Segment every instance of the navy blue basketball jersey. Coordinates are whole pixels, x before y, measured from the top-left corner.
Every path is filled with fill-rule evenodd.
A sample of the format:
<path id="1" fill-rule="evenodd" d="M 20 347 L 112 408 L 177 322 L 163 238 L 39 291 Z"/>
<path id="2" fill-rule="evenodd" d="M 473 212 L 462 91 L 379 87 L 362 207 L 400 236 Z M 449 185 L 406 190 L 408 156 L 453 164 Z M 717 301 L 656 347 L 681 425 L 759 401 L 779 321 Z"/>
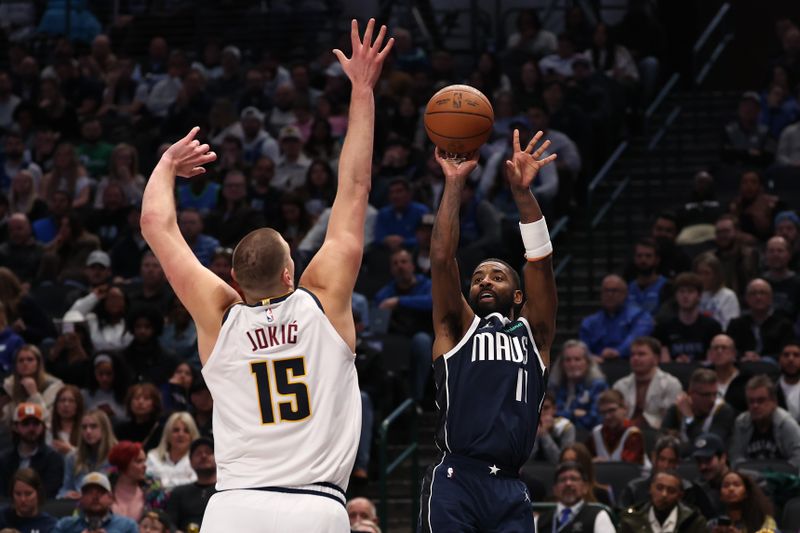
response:
<path id="1" fill-rule="evenodd" d="M 476 316 L 465 335 L 455 347 L 434 361 L 434 373 L 439 420 L 436 438 L 437 446 L 444 452 L 471 457 L 495 464 L 508 474 L 515 475 L 531 454 L 537 430 L 540 409 L 546 387 L 546 370 L 534 341 L 530 326 L 524 317 L 511 321 L 496 312 L 484 318 Z"/>

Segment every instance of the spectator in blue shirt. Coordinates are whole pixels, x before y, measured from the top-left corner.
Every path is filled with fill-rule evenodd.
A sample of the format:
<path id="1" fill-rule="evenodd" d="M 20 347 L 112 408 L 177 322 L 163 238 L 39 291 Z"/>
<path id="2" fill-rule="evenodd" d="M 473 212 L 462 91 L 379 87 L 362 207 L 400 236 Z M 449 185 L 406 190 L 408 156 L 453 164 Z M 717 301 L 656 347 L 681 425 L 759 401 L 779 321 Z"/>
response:
<path id="1" fill-rule="evenodd" d="M 580 329 L 580 339 L 588 345 L 591 353 L 604 359 L 629 358 L 631 342 L 637 337 L 649 335 L 654 326 L 653 320 L 649 313 L 627 301 L 627 287 L 624 280 L 619 275 L 611 274 L 603 279 L 601 287 L 601 310 L 587 317 L 582 321 Z"/>
<path id="2" fill-rule="evenodd" d="M 388 195 L 389 205 L 380 209 L 376 219 L 375 232 L 375 241 L 384 245 L 392 252 L 401 248 L 414 248 L 417 244 L 415 232 L 421 221 L 423 216 L 429 212 L 428 207 L 423 204 L 412 201 L 412 191 L 409 182 L 402 178 L 397 178 L 390 181 Z"/>
<path id="3" fill-rule="evenodd" d="M 25 341 L 12 329 L 8 323 L 7 313 L 4 304 L 0 301 L 0 371 L 5 375 L 9 374 L 12 370 L 12 364 L 14 356 L 19 348 L 25 344 Z"/>
<path id="4" fill-rule="evenodd" d="M 97 472 L 91 472 L 84 477 L 81 483 L 81 494 L 77 515 L 62 518 L 58 521 L 53 529 L 53 533 L 82 533 L 86 531 L 103 531 L 107 533 L 138 533 L 138 526 L 131 518 L 113 514 L 112 510 L 113 498 L 110 481 L 104 474 Z"/>
<path id="5" fill-rule="evenodd" d="M 20 468 L 14 474 L 10 481 L 11 495 L 11 501 L 9 505 L 0 511 L 0 530 L 12 529 L 22 533 L 47 532 L 51 531 L 56 522 L 55 518 L 48 514 L 41 511 L 41 506 L 44 501 L 42 482 L 36 471 L 30 468 Z"/>
<path id="6" fill-rule="evenodd" d="M 656 242 L 651 238 L 642 238 L 635 245 L 633 262 L 636 275 L 635 279 L 628 284 L 628 302 L 640 307 L 652 315 L 656 314 L 661 304 L 665 299 L 665 293 L 669 292 L 670 288 L 667 278 L 657 272 L 660 262 L 660 256 Z"/>
<path id="7" fill-rule="evenodd" d="M 392 310 L 388 332 L 411 338 L 412 377 L 412 395 L 418 400 L 422 399 L 431 366 L 432 334 L 432 287 L 431 280 L 422 274 L 416 274 L 412 254 L 403 248 L 390 254 L 390 269 L 393 281 L 378 291 L 374 300 L 380 309 Z"/>
<path id="8" fill-rule="evenodd" d="M 595 360 L 591 356 L 587 345 L 579 340 L 572 339 L 565 342 L 562 348 L 561 356 L 553 366 L 552 373 L 549 379 L 549 385 L 556 398 L 556 416 L 565 418 L 571 421 L 576 425 L 590 431 L 602 421 L 597 409 L 597 400 L 600 394 L 609 387 L 606 379 Z"/>
<path id="9" fill-rule="evenodd" d="M 213 256 L 216 249 L 220 247 L 219 241 L 212 237 L 203 233 L 204 226 L 200 213 L 195 209 L 185 209 L 179 213 L 178 220 L 181 233 L 198 259 L 204 266 L 209 267 Z"/>

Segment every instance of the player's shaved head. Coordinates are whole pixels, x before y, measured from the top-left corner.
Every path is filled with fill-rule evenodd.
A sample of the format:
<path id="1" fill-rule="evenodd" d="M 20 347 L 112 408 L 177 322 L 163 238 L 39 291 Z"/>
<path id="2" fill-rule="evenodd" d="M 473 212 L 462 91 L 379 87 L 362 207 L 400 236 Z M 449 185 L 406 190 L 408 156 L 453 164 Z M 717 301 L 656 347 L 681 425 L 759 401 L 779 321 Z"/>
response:
<path id="1" fill-rule="evenodd" d="M 238 244 L 233 255 L 232 267 L 235 278 L 248 300 L 256 300 L 271 296 L 276 296 L 281 290 L 281 277 L 286 267 L 293 271 L 288 245 L 278 232 L 270 228 L 262 228 L 253 231 L 246 235 Z"/>

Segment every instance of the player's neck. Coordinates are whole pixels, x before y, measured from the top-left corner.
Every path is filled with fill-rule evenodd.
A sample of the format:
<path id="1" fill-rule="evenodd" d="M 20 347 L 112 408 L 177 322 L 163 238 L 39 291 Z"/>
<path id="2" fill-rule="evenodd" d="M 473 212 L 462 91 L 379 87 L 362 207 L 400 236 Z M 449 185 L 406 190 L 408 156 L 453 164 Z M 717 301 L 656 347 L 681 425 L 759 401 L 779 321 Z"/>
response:
<path id="1" fill-rule="evenodd" d="M 255 297 L 245 295 L 245 300 L 248 305 L 268 305 L 271 300 L 282 298 L 294 292 L 295 288 L 284 285 L 280 285 L 266 291 L 265 294 Z"/>

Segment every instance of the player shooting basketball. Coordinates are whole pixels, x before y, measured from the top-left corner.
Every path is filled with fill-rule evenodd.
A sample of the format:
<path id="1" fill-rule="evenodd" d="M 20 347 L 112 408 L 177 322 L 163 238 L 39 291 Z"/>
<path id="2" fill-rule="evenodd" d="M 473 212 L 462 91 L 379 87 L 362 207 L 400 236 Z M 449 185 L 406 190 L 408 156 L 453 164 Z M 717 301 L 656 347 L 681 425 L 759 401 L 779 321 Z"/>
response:
<path id="1" fill-rule="evenodd" d="M 144 192 L 141 227 L 145 238 L 160 261 L 172 287 L 195 321 L 203 375 L 214 399 L 213 420 L 217 468 L 217 492 L 208 503 L 202 526 L 204 532 L 349 532 L 344 496 L 358 445 L 361 403 L 354 363 L 355 330 L 350 303 L 363 252 L 364 224 L 371 177 L 374 119 L 374 87 L 394 40 L 383 46 L 386 28 L 382 26 L 373 45 L 374 20 L 369 21 L 362 42 L 355 19 L 351 27 L 352 55 L 348 60 L 340 50 L 334 51 L 352 85 L 349 125 L 340 158 L 338 187 L 324 243 L 303 274 L 298 291 L 294 285 L 294 265 L 286 241 L 272 228 L 256 229 L 241 240 L 233 254 L 232 275 L 242 290 L 244 299 L 198 261 L 178 230 L 173 192 L 176 175 L 191 177 L 205 172 L 201 166 L 214 160 L 216 155 L 195 139 L 198 127 L 167 150 L 156 167 Z"/>
<path id="2" fill-rule="evenodd" d="M 435 341 L 433 347 L 439 423 L 435 441 L 442 452 L 442 459 L 428 470 L 422 485 L 420 531 L 534 531 L 528 493 L 517 473 L 531 452 L 537 430 L 539 411 L 546 384 L 546 371 L 555 330 L 557 297 L 552 266 L 552 248 L 545 220 L 530 187 L 539 170 L 557 157 L 552 155 L 542 158 L 549 140 L 534 151 L 543 133 L 538 131 L 524 151 L 520 149 L 519 132 L 515 130 L 513 158 L 506 163 L 506 172 L 520 216 L 520 228 L 525 249 L 524 295 L 515 269 L 499 259 L 486 259 L 472 272 L 468 301 L 463 297 L 456 255 L 459 238 L 459 206 L 464 183 L 477 164 L 477 155 L 461 163 L 443 158 L 437 148 L 436 157 L 445 174 L 445 187 L 432 234 L 431 263 Z M 522 306 L 518 317 L 514 309 Z"/>

